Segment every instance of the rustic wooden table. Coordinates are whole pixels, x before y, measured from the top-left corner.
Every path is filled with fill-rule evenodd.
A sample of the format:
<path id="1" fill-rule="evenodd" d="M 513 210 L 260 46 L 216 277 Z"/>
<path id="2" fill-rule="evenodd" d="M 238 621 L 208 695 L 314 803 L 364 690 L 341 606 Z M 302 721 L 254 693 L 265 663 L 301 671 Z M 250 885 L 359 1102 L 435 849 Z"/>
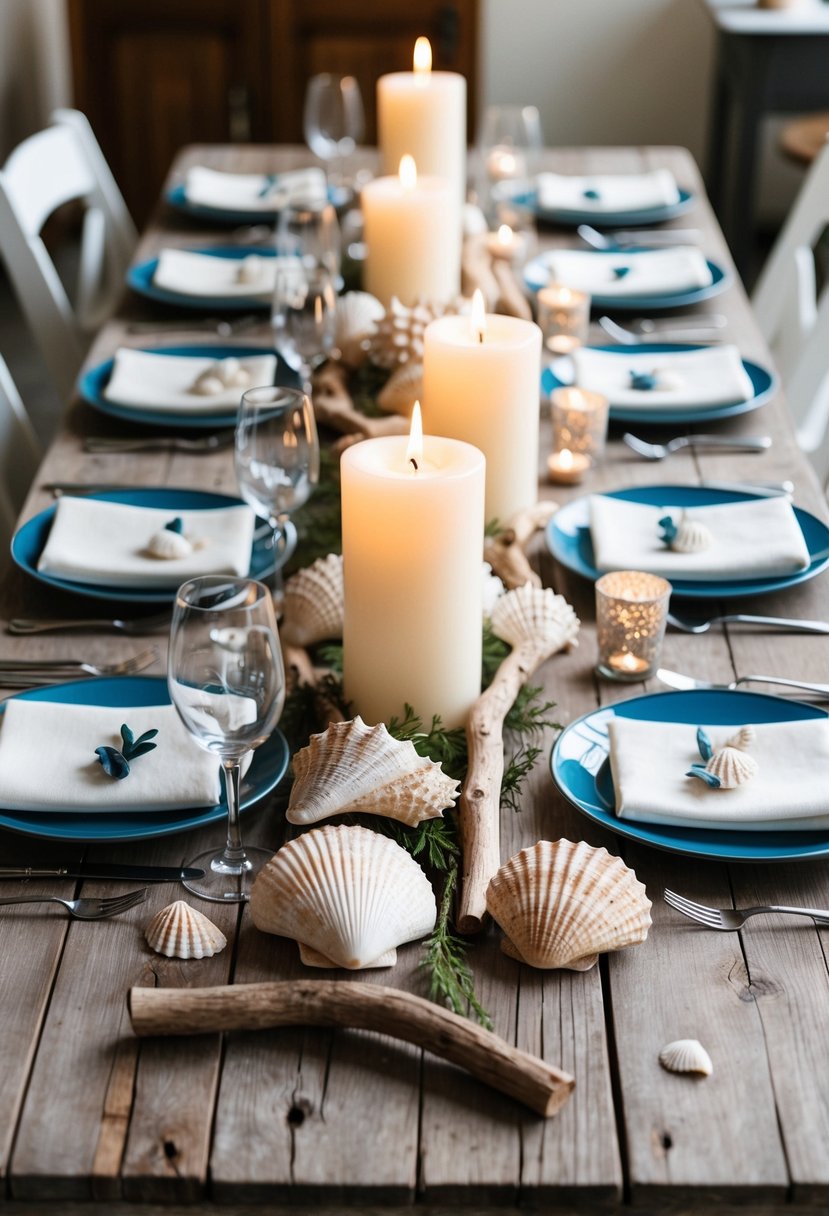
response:
<path id="1" fill-rule="evenodd" d="M 621 854 L 647 885 L 655 924 L 646 944 L 604 958 L 589 973 L 535 972 L 504 957 L 492 931 L 475 944 L 471 955 L 480 994 L 502 1036 L 576 1075 L 575 1093 L 558 1117 L 545 1122 L 426 1054 L 376 1035 L 303 1029 L 139 1043 L 131 1034 L 124 998 L 130 985 L 197 986 L 300 976 L 294 943 L 261 935 L 235 907 L 210 910 L 232 944 L 214 959 L 183 963 L 149 954 L 140 931 L 152 913 L 181 894 L 175 885 L 151 886 L 147 904 L 103 924 L 70 922 L 57 910 L 4 909 L 0 921 L 0 1167 L 5 1179 L 4 1212 L 30 1212 L 54 1200 L 69 1214 L 96 1200 L 103 1212 L 166 1210 L 195 1202 L 240 1213 L 260 1203 L 383 1211 L 412 1204 L 603 1212 L 631 1204 L 651 1212 L 719 1210 L 788 1211 L 829 1207 L 829 979 L 825 955 L 829 935 L 806 922 L 755 920 L 743 935 L 707 932 L 682 919 L 660 900 L 665 885 L 714 906 L 780 902 L 829 906 L 829 873 L 823 860 L 795 865 L 725 865 L 659 852 L 600 830 L 570 807 L 552 786 L 544 748 L 521 812 L 502 817 L 502 857 L 540 838 L 583 838 Z M 676 455 L 663 465 L 641 462 L 613 434 L 604 465 L 591 477 L 590 490 L 667 481 L 795 478 L 797 503 L 825 517 L 827 504 L 793 439 L 780 396 L 761 411 L 718 424 L 724 434 L 773 434 L 774 446 L 765 456 Z M 128 431 L 76 401 L 48 454 L 22 518 L 49 505 L 41 483 L 61 479 L 235 490 L 231 455 L 84 455 L 83 436 Z M 829 638 L 725 631 L 694 637 L 668 633 L 665 665 L 721 680 L 750 670 L 825 679 Z M 573 602 L 583 622 L 579 648 L 548 662 L 541 675 L 562 724 L 595 707 L 645 690 L 596 682 L 592 587 L 554 564 L 538 546 L 544 579 Z M 627 171 L 665 164 L 698 196 L 689 222 L 703 230 L 707 255 L 730 264 L 692 160 L 683 149 L 549 151 L 548 166 L 567 171 Z M 0 840 L 8 864 L 81 857 L 176 865 L 222 837 L 219 825 L 202 832 L 116 846 L 53 846 L 4 832 Z M 137 649 L 137 639 L 90 633 L 23 639 L 0 636 L 0 655 L 56 656 L 69 651 L 108 660 Z M 87 613 L 89 604 L 49 593 L 13 569 L 3 583 L 2 615 Z M 682 1036 L 702 1039 L 714 1061 L 714 1076 L 700 1083 L 663 1072 L 656 1059 L 664 1043 Z M 183 153 L 175 168 L 197 160 L 240 169 L 286 166 L 303 158 L 299 150 L 200 148 Z M 728 314 L 728 336 L 749 357 L 768 360 L 738 281 L 704 308 Z M 203 244 L 228 238 L 162 207 L 137 253 L 144 258 L 166 243 Z M 829 578 L 751 603 L 756 611 L 829 618 Z M 95 363 L 124 341 L 125 319 L 163 317 L 147 303 L 129 299 L 89 353 Z M 403 948 L 394 972 L 367 972 L 359 978 L 422 992 L 418 945 Z M 246 816 L 247 839 L 276 847 L 284 835 L 281 809 L 270 801 Z M 4 891 L 42 890 L 70 895 L 81 883 L 4 883 Z M 111 893 L 124 887 L 86 881 L 83 893 Z M 573 234 L 548 230 L 541 241 L 573 243 Z M 555 491 L 562 502 L 583 489 Z"/>

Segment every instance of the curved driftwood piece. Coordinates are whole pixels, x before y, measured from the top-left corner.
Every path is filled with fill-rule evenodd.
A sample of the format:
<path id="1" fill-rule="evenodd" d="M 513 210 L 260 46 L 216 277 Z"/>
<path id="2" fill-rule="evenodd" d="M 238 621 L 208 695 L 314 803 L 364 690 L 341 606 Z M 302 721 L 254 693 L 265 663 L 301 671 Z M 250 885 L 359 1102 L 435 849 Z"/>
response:
<path id="1" fill-rule="evenodd" d="M 494 273 L 492 260 L 486 245 L 488 233 L 476 233 L 466 237 L 463 243 L 461 267 L 463 297 L 470 298 L 476 289 L 481 291 L 488 311 L 493 311 L 501 294 L 499 283 Z"/>
<path id="2" fill-rule="evenodd" d="M 281 644 L 284 665 L 292 688 L 297 684 L 313 688 L 315 712 L 321 729 L 330 724 L 344 720 L 344 715 L 339 707 L 328 694 L 325 686 L 322 682 L 325 677 L 330 674 L 329 669 L 315 667 L 308 652 L 304 647 L 288 645 L 282 637 Z"/>
<path id="3" fill-rule="evenodd" d="M 396 414 L 387 417 L 371 418 L 357 410 L 347 386 L 348 372 L 339 364 L 327 363 L 314 374 L 312 381 L 312 394 L 315 414 L 317 422 L 347 435 L 357 434 L 362 438 L 370 438 L 392 434 L 408 433 L 409 422 Z"/>
<path id="4" fill-rule="evenodd" d="M 214 1033 L 237 1030 L 255 1030 L 298 1025 L 335 1026 L 379 1032 L 415 1044 L 462 1067 L 487 1084 L 517 1100 L 546 1118 L 556 1113 L 567 1100 L 575 1084 L 573 1077 L 514 1047 L 495 1034 L 431 1002 L 404 991 L 380 985 L 324 980 L 296 980 L 196 989 L 159 989 L 135 986 L 128 994 L 128 1008 L 136 1036 Z"/>
<path id="5" fill-rule="evenodd" d="M 503 259 L 494 259 L 492 266 L 492 273 L 496 281 L 498 289 L 495 305 L 495 312 L 527 320 L 533 319 L 531 306 L 509 262 Z"/>
<path id="6" fill-rule="evenodd" d="M 493 537 L 486 537 L 484 547 L 484 558 L 508 589 L 519 588 L 528 582 L 537 587 L 541 586 L 540 576 L 531 568 L 526 552 L 526 547 L 536 531 L 543 529 L 558 509 L 558 504 L 551 500 L 544 500 L 518 512 L 506 522 L 500 532 Z"/>

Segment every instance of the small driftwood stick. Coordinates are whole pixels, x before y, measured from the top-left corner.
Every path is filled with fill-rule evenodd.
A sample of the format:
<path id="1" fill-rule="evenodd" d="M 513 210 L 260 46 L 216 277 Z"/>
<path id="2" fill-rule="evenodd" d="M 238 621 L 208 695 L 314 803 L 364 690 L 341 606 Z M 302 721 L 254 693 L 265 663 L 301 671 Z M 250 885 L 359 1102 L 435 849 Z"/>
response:
<path id="1" fill-rule="evenodd" d="M 471 297 L 476 289 L 481 290 L 487 310 L 492 312 L 502 292 L 493 270 L 492 259 L 486 247 L 487 233 L 476 233 L 467 237 L 463 244 L 461 268 L 462 282 L 462 292 L 464 297 Z"/>
<path id="2" fill-rule="evenodd" d="M 530 582 L 535 586 L 541 587 L 541 579 L 530 565 L 526 553 L 526 547 L 536 531 L 543 529 L 558 509 L 558 504 L 551 500 L 543 500 L 515 514 L 496 536 L 485 538 L 484 558 L 509 590 Z"/>
<path id="3" fill-rule="evenodd" d="M 159 989 L 135 986 L 128 994 L 128 1008 L 136 1036 L 216 1033 L 235 1030 L 254 1030 L 296 1025 L 337 1026 L 378 1032 L 415 1044 L 462 1067 L 487 1084 L 517 1100 L 546 1118 L 556 1113 L 568 1099 L 575 1083 L 573 1077 L 514 1047 L 495 1034 L 427 1000 L 387 986 L 344 981 L 296 980 L 198 989 Z"/>
<path id="4" fill-rule="evenodd" d="M 495 259 L 492 264 L 492 272 L 499 289 L 495 304 L 495 312 L 531 321 L 533 319 L 531 306 L 521 287 L 509 262 L 505 259 Z"/>
<path id="5" fill-rule="evenodd" d="M 313 403 L 317 422 L 347 435 L 356 434 L 363 438 L 371 438 L 385 435 L 409 433 L 409 421 L 396 415 L 371 419 L 356 409 L 347 387 L 348 372 L 338 364 L 328 363 L 314 374 L 312 385 Z"/>
<path id="6" fill-rule="evenodd" d="M 340 708 L 331 699 L 321 681 L 329 673 L 327 669 L 315 667 L 307 650 L 302 647 L 289 645 L 282 637 L 281 641 L 285 671 L 292 674 L 297 684 L 307 686 L 313 689 L 316 715 L 321 729 L 334 722 L 344 721 L 344 716 Z"/>

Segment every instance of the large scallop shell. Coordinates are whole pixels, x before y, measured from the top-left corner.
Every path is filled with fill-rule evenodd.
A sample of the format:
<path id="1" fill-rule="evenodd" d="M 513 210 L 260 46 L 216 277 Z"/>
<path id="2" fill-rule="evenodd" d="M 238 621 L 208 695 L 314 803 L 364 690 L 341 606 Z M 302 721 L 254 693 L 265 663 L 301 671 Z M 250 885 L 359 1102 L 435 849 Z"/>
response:
<path id="1" fill-rule="evenodd" d="M 441 816 L 442 810 L 452 805 L 458 790 L 458 782 L 446 775 L 440 764 L 418 755 L 411 741 L 395 740 L 382 723 L 369 728 L 359 716 L 350 721 L 333 723 L 322 733 L 313 735 L 308 745 L 295 754 L 293 762 L 294 780 L 287 812 L 289 823 L 310 824 L 336 815 L 359 812 L 389 817 L 413 826 L 425 819 Z"/>
<path id="2" fill-rule="evenodd" d="M 327 826 L 307 832 L 282 847 L 258 875 L 251 891 L 250 908 L 254 924 L 262 931 L 292 938 L 337 966 L 354 969 L 377 965 L 386 952 L 407 941 L 423 938 L 435 928 L 436 908 L 432 887 L 421 868 L 406 850 L 387 837 L 358 826 Z"/>
<path id="3" fill-rule="evenodd" d="M 709 1076 L 713 1071 L 713 1065 L 709 1055 L 699 1041 L 692 1039 L 676 1040 L 668 1044 L 660 1051 L 659 1060 L 663 1067 L 669 1071 L 677 1073 L 688 1073 Z"/>
<path id="4" fill-rule="evenodd" d="M 489 883 L 486 908 L 508 936 L 501 945 L 505 953 L 538 968 L 586 970 L 594 965 L 600 953 L 644 941 L 651 923 L 651 903 L 633 871 L 605 849 L 565 840 L 540 842 L 521 851 L 504 864 Z"/>
<path id="5" fill-rule="evenodd" d="M 377 404 L 380 409 L 388 413 L 397 413 L 407 417 L 411 416 L 415 402 L 423 399 L 423 367 L 422 362 L 414 360 L 396 368 L 377 396 Z"/>
<path id="6" fill-rule="evenodd" d="M 323 640 L 341 638 L 343 634 L 343 563 L 341 555 L 329 554 L 300 570 L 286 582 L 283 606 L 283 619 L 279 629 L 287 644 L 302 647 L 312 646 Z"/>
<path id="7" fill-rule="evenodd" d="M 508 591 L 495 602 L 491 615 L 492 628 L 496 635 L 514 647 L 528 641 L 549 643 L 551 650 L 577 644 L 577 637 L 580 623 L 573 609 L 561 595 L 557 595 L 550 588 L 542 589 L 527 583 L 521 587 Z"/>
<path id="8" fill-rule="evenodd" d="M 684 553 L 692 553 L 704 551 L 712 545 L 713 537 L 709 528 L 703 523 L 695 519 L 684 516 L 678 524 L 676 533 L 669 547 L 674 551 Z"/>
<path id="9" fill-rule="evenodd" d="M 720 789 L 733 789 L 750 781 L 756 774 L 758 770 L 758 765 L 756 760 L 738 747 L 727 745 L 715 751 L 705 766 L 706 771 L 718 779 Z"/>
<path id="10" fill-rule="evenodd" d="M 382 303 L 374 296 L 367 292 L 351 291 L 340 297 L 337 303 L 336 316 L 335 344 L 340 352 L 341 362 L 352 368 L 360 367 L 367 357 L 370 338 L 375 333 L 377 324 L 385 316 L 385 309 Z"/>
<path id="11" fill-rule="evenodd" d="M 223 950 L 227 943 L 226 937 L 205 915 L 182 900 L 178 900 L 157 913 L 147 925 L 145 936 L 150 947 L 159 954 L 182 959 L 209 957 Z"/>
<path id="12" fill-rule="evenodd" d="M 338 964 L 302 942 L 298 942 L 300 960 L 303 965 L 320 969 L 337 969 Z M 372 962 L 364 965 L 361 969 L 376 969 L 387 968 L 395 966 L 397 961 L 397 948 L 390 948 Z"/>

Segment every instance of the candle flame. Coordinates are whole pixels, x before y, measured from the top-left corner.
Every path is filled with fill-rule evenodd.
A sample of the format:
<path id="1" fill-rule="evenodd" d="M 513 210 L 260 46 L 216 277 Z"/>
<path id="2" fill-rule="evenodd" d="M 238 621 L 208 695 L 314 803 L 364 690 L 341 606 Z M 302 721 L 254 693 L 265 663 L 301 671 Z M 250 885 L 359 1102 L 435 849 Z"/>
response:
<path id="1" fill-rule="evenodd" d="M 559 452 L 559 462 L 561 469 L 566 470 L 572 469 L 574 461 L 573 454 L 570 449 L 564 448 Z"/>
<path id="2" fill-rule="evenodd" d="M 476 289 L 473 295 L 470 319 L 470 324 L 473 336 L 479 343 L 483 343 L 486 330 L 486 318 L 484 298 L 481 289 Z"/>
<path id="3" fill-rule="evenodd" d="M 640 662 L 634 654 L 630 652 L 624 652 L 618 663 L 618 667 L 631 671 L 637 670 L 640 665 Z"/>
<path id="4" fill-rule="evenodd" d="M 405 191 L 409 191 L 414 190 L 417 184 L 417 169 L 415 160 L 411 155 L 405 154 L 401 159 L 399 167 L 399 178 L 401 186 Z"/>
<path id="5" fill-rule="evenodd" d="M 421 410 L 419 401 L 415 401 L 412 414 L 410 433 L 406 453 L 406 461 L 412 464 L 416 473 L 423 458 L 423 436 Z"/>
<path id="6" fill-rule="evenodd" d="M 421 36 L 416 39 L 413 57 L 413 65 L 415 73 L 427 73 L 431 72 L 432 66 L 432 51 L 430 42 L 428 38 Z"/>
<path id="7" fill-rule="evenodd" d="M 502 224 L 498 229 L 497 236 L 497 240 L 500 245 L 506 249 L 510 247 L 513 239 L 513 232 L 510 226 L 506 224 Z"/>

